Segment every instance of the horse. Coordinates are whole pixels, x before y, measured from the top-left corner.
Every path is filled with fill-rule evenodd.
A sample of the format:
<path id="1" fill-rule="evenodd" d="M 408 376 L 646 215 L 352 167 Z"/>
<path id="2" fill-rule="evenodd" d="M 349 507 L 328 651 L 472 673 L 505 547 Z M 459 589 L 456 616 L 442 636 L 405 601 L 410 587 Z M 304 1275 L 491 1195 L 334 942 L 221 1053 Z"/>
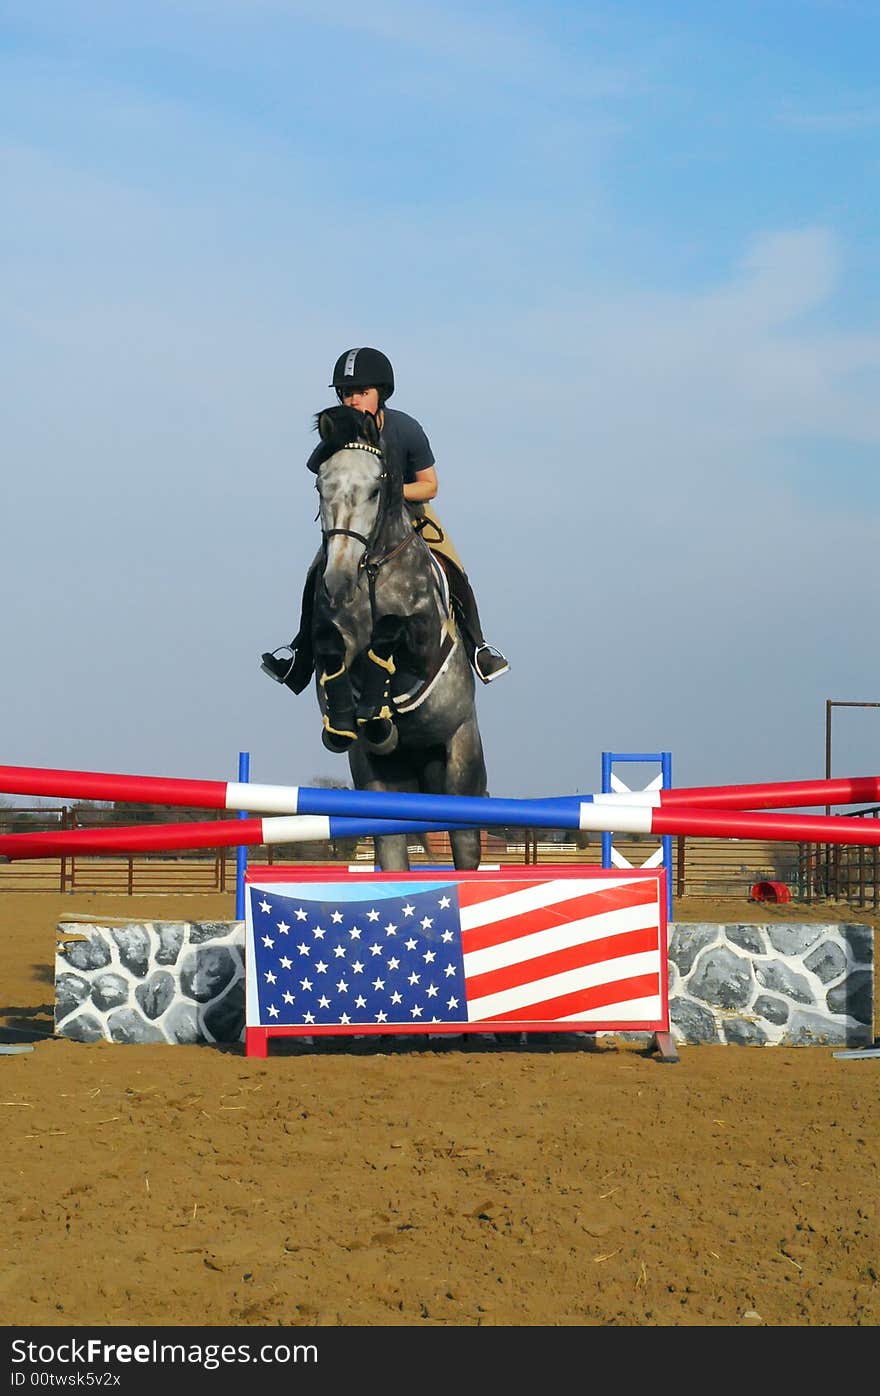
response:
<path id="1" fill-rule="evenodd" d="M 481 795 L 487 794 L 487 774 L 476 710 L 474 676 L 455 622 L 445 578 L 404 500 L 402 473 L 383 455 L 378 425 L 373 415 L 340 405 L 316 413 L 315 422 L 323 447 L 316 476 L 322 541 L 311 615 L 316 690 L 323 723 L 322 740 L 331 752 L 346 752 L 355 789 Z M 406 835 L 376 836 L 377 860 L 382 871 L 409 871 Z M 454 868 L 476 869 L 480 860 L 480 830 L 450 830 Z"/>

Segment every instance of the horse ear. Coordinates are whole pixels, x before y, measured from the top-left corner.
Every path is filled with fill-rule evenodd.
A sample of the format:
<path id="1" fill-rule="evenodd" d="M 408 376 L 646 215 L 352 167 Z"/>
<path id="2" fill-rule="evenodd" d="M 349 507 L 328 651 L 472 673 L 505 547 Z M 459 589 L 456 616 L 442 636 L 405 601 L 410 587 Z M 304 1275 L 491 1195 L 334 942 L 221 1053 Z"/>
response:
<path id="1" fill-rule="evenodd" d="M 333 420 L 328 409 L 318 413 L 317 420 L 317 426 L 319 435 L 322 441 L 327 441 L 330 437 L 333 431 Z"/>
<path id="2" fill-rule="evenodd" d="M 380 439 L 380 433 L 378 423 L 376 417 L 370 412 L 363 413 L 363 428 L 364 434 L 369 444 L 377 448 L 379 447 Z"/>

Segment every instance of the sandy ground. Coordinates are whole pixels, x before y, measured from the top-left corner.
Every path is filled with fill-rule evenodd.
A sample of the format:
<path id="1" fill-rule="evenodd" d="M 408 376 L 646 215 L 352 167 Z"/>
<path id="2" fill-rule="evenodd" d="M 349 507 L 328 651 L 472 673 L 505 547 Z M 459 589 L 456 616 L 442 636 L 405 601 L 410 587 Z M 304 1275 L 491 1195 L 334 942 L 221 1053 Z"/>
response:
<path id="1" fill-rule="evenodd" d="M 51 1039 L 55 925 L 67 915 L 155 917 L 160 900 L 162 919 L 233 917 L 234 895 L 127 897 L 0 894 L 0 1024 L 44 1037 L 28 1054 L 0 1056 L 2 1239 L 0 1314 L 5 1325 L 456 1325 L 873 1325 L 880 1321 L 880 1059 L 836 1060 L 830 1048 L 682 1048 L 679 1064 L 664 1064 L 621 1042 L 497 1045 L 482 1041 L 323 1044 L 313 1051 L 278 1040 L 266 1061 L 247 1061 L 241 1048 L 83 1044 Z M 775 918 L 873 921 L 841 906 L 765 908 L 700 900 L 675 906 L 676 920 L 765 921 Z"/>

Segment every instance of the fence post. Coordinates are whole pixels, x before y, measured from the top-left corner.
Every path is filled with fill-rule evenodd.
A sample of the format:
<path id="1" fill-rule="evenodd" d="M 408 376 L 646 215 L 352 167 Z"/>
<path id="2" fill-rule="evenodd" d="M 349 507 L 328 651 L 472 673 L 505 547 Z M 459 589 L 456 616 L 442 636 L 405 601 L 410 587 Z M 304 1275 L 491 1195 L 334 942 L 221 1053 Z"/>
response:
<path id="1" fill-rule="evenodd" d="M 247 864 L 247 846 L 239 846 L 236 850 L 236 901 L 235 914 L 236 920 L 245 920 L 245 886 L 244 881 Z M 249 779 L 249 752 L 239 752 L 239 762 L 238 779 L 240 783 L 247 783 Z M 238 819 L 248 818 L 248 813 L 244 811 L 238 811 Z"/>
<path id="2" fill-rule="evenodd" d="M 667 788 L 672 785 L 671 766 L 671 752 L 649 753 L 618 753 L 607 751 L 601 754 L 602 792 L 631 791 L 613 772 L 614 762 L 645 763 L 656 763 L 660 765 L 660 772 L 646 789 Z M 642 867 L 664 866 L 666 870 L 667 916 L 671 921 L 673 912 L 672 867 L 672 835 L 660 835 L 659 848 L 644 861 Z M 602 832 L 601 839 L 603 868 L 632 866 L 625 857 L 612 847 L 612 832 Z"/>

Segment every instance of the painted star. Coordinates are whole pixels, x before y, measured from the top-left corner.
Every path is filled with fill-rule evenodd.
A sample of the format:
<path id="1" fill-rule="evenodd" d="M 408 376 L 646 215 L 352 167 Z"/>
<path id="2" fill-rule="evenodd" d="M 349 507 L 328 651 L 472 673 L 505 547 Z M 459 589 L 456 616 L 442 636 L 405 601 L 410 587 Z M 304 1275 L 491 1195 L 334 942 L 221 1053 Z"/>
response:
<path id="1" fill-rule="evenodd" d="M 282 920 L 278 923 L 277 928 L 280 934 L 288 934 L 290 928 L 288 923 L 287 923 Z"/>
<path id="2" fill-rule="evenodd" d="M 380 914 L 377 909 L 371 909 L 367 914 L 368 919 L 371 921 L 378 921 Z"/>
<path id="3" fill-rule="evenodd" d="M 412 1018 L 421 1017 L 423 1010 L 420 1005 L 414 1005 L 411 1011 Z"/>
<path id="4" fill-rule="evenodd" d="M 449 943 L 454 939 L 452 930 L 447 930 L 443 932 L 441 939 L 445 943 Z"/>
<path id="5" fill-rule="evenodd" d="M 347 982 L 341 979 L 337 983 L 336 987 L 338 992 L 348 992 L 348 987 Z"/>
<path id="6" fill-rule="evenodd" d="M 389 921 L 385 928 L 386 935 L 396 935 L 397 929 L 396 925 Z"/>
<path id="7" fill-rule="evenodd" d="M 363 972 L 364 967 L 362 962 L 356 961 L 351 965 L 352 972 L 359 974 Z"/>
<path id="8" fill-rule="evenodd" d="M 269 948 L 273 948 L 274 944 L 274 940 L 267 935 L 262 938 L 262 942 L 265 947 Z"/>
<path id="9" fill-rule="evenodd" d="M 296 910 L 295 914 L 297 919 L 298 920 L 302 921 L 307 919 L 307 914 L 305 910 L 301 907 Z"/>
<path id="10" fill-rule="evenodd" d="M 393 970 L 399 967 L 399 960 L 393 956 L 387 963 L 387 970 Z"/>
<path id="11" fill-rule="evenodd" d="M 382 953 L 382 949 L 381 945 L 377 944 L 372 944 L 369 948 L 372 955 L 374 956 L 378 955 Z"/>
<path id="12" fill-rule="evenodd" d="M 340 958 L 345 958 L 346 954 L 346 947 L 339 945 L 334 948 L 334 953 L 335 957 Z"/>
<path id="13" fill-rule="evenodd" d="M 362 933 L 359 927 L 354 926 L 350 929 L 349 934 L 352 939 L 359 939 Z"/>
<path id="14" fill-rule="evenodd" d="M 266 972 L 264 976 L 265 980 L 268 984 L 274 984 L 276 981 L 276 976 L 271 970 Z"/>
<path id="15" fill-rule="evenodd" d="M 387 1022 L 387 1016 L 385 1012 L 380 1010 L 375 1016 L 376 1023 L 382 1023 Z"/>
<path id="16" fill-rule="evenodd" d="M 405 942 L 405 948 L 410 951 L 416 948 L 417 944 L 418 944 L 417 940 L 411 938 Z"/>
<path id="17" fill-rule="evenodd" d="M 297 947 L 300 955 L 309 955 L 311 947 L 304 943 L 302 943 Z"/>
<path id="18" fill-rule="evenodd" d="M 285 1003 L 292 1004 L 295 1000 L 293 995 L 288 991 L 285 991 L 283 998 Z"/>
<path id="19" fill-rule="evenodd" d="M 413 916 L 415 909 L 411 904 L 408 904 L 402 908 L 402 909 L 405 916 Z"/>
<path id="20" fill-rule="evenodd" d="M 342 922 L 343 918 L 343 914 L 338 911 L 333 911 L 331 918 L 334 923 L 338 923 Z"/>
<path id="21" fill-rule="evenodd" d="M 293 961 L 286 957 L 281 957 L 279 962 L 281 967 L 285 969 L 291 969 Z"/>
<path id="22" fill-rule="evenodd" d="M 279 1011 L 275 1005 L 270 1005 L 268 1009 L 269 1016 L 275 1018 L 279 1017 Z"/>
<path id="23" fill-rule="evenodd" d="M 451 900 L 448 896 L 444 896 L 439 899 L 439 907 L 442 909 L 447 909 L 450 905 Z"/>
<path id="24" fill-rule="evenodd" d="M 414 972 L 408 978 L 408 984 L 418 984 L 420 981 L 420 976 Z"/>
<path id="25" fill-rule="evenodd" d="M 455 976 L 456 972 L 456 969 L 454 965 L 450 964 L 445 967 L 444 972 L 445 976 L 448 977 Z"/>
<path id="26" fill-rule="evenodd" d="M 432 926 L 433 922 L 433 918 L 427 917 L 422 918 L 421 925 L 423 929 L 428 929 Z"/>
<path id="27" fill-rule="evenodd" d="M 426 993 L 428 997 L 433 997 L 437 995 L 438 989 L 433 984 L 427 987 Z"/>
<path id="28" fill-rule="evenodd" d="M 321 927 L 316 925 L 313 930 L 313 933 L 316 939 L 323 939 L 326 934 L 325 929 Z"/>
<path id="29" fill-rule="evenodd" d="M 318 961 L 315 966 L 316 972 L 321 973 L 326 973 L 328 967 L 326 963 L 322 961 Z"/>
<path id="30" fill-rule="evenodd" d="M 447 1009 L 450 1010 L 458 1007 L 458 1002 L 457 998 L 450 998 L 447 1002 Z"/>
<path id="31" fill-rule="evenodd" d="M 376 990 L 384 989 L 385 983 L 383 979 L 378 979 L 373 982 L 373 989 Z"/>
<path id="32" fill-rule="evenodd" d="M 264 898 L 259 904 L 260 909 L 265 913 L 270 913 L 272 908 L 270 904 Z"/>
<path id="33" fill-rule="evenodd" d="M 329 1007 L 330 1000 L 326 996 L 322 996 L 318 1001 L 318 1006 L 325 1009 Z"/>
<path id="34" fill-rule="evenodd" d="M 304 980 L 300 981 L 301 987 L 304 991 L 309 991 L 313 988 L 313 982 L 307 979 L 302 979 Z"/>
<path id="35" fill-rule="evenodd" d="M 424 953 L 423 958 L 426 963 L 432 963 L 436 957 L 436 952 L 429 950 Z"/>

